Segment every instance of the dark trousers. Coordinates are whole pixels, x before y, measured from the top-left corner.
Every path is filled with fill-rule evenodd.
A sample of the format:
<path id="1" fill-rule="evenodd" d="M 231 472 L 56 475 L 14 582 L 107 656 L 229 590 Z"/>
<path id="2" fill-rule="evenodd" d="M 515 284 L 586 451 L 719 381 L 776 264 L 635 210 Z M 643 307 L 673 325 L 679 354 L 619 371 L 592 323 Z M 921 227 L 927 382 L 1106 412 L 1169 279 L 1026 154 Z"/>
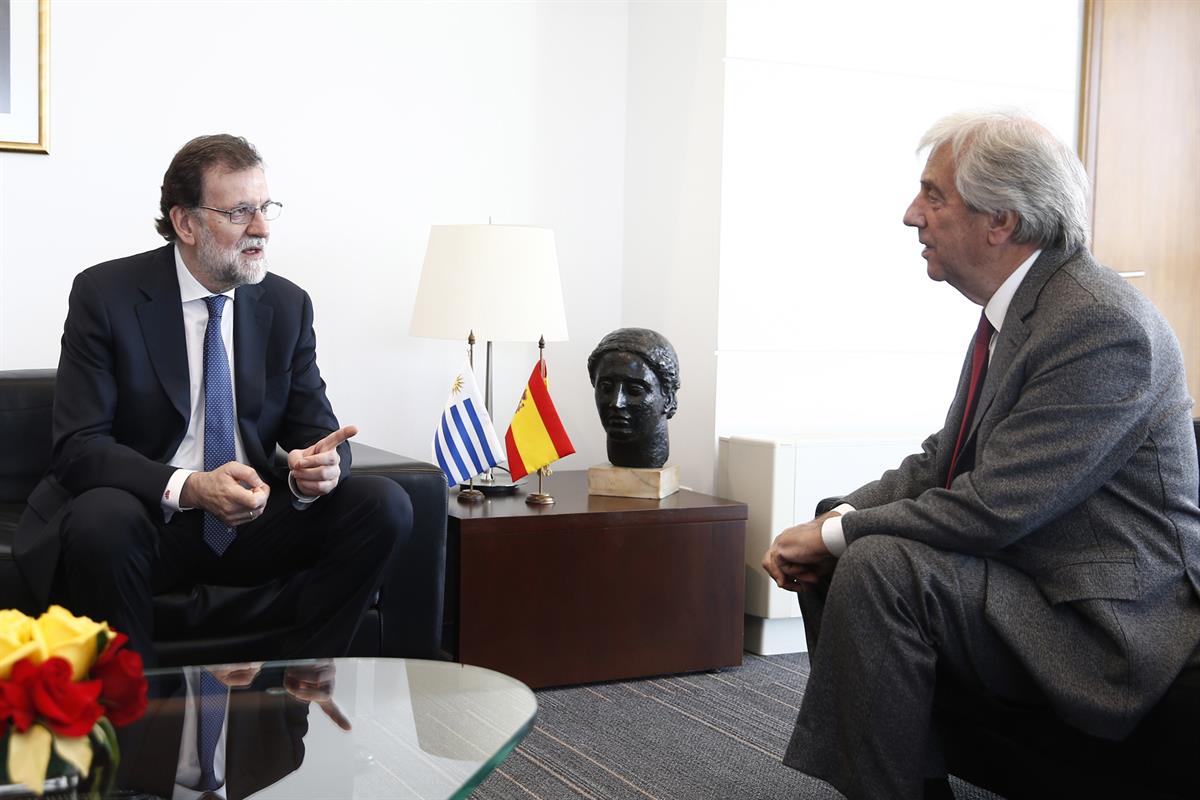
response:
<path id="1" fill-rule="evenodd" d="M 332 492 L 302 511 L 295 510 L 288 486 L 273 486 L 263 516 L 238 528 L 237 538 L 221 557 L 216 555 L 202 539 L 202 511 L 179 512 L 165 523 L 161 508 L 148 508 L 128 492 L 111 488 L 91 489 L 72 500 L 63 523 L 61 553 L 54 594 L 74 612 L 108 622 L 110 627 L 129 636 L 131 645 L 151 665 L 155 663 L 153 595 L 194 585 L 255 586 L 282 577 L 301 582 L 293 609 L 272 609 L 271 619 L 284 618 L 277 658 L 334 657 L 344 655 L 391 562 L 412 533 L 412 508 L 407 493 L 393 481 L 376 476 L 349 476 Z"/>
<path id="2" fill-rule="evenodd" d="M 794 731 L 783 761 L 786 765 L 828 782 L 852 800 L 863 798 L 921 798 L 927 779 L 946 775 L 933 729 L 933 703 L 937 674 L 944 672 L 965 687 L 1019 703 L 1040 704 L 1043 697 L 1005 642 L 994 631 L 983 616 L 987 566 L 982 559 L 939 550 L 896 537 L 872 536 L 855 541 L 839 561 L 827 591 L 813 590 L 801 602 L 810 634 L 811 671 Z"/>

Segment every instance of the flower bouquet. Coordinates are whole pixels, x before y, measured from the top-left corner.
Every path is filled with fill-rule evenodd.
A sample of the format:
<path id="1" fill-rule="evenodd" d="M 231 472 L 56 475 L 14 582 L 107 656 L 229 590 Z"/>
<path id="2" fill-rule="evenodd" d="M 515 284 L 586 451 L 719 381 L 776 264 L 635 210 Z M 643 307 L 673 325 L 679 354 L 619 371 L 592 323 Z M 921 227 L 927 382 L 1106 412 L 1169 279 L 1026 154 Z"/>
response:
<path id="1" fill-rule="evenodd" d="M 23 784 L 37 796 L 57 778 L 76 775 L 84 789 L 96 796 L 112 786 L 119 755 L 114 725 L 121 726 L 138 719 L 146 710 L 147 685 L 140 655 L 124 647 L 128 637 L 86 617 L 75 617 L 60 606 L 53 606 L 35 620 L 16 610 L 0 610 L 0 797 L 5 784 Z"/>

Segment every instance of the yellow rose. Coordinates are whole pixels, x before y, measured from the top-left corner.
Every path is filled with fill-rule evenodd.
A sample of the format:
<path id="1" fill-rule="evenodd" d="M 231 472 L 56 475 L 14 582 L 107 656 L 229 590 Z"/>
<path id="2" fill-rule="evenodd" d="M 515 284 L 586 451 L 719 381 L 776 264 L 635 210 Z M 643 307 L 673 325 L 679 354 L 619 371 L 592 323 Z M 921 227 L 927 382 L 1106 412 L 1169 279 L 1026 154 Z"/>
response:
<path id="1" fill-rule="evenodd" d="M 8 680 L 12 667 L 18 660 L 37 654 L 40 646 L 34 639 L 34 620 L 19 611 L 13 610 L 0 610 L 0 680 Z"/>
<path id="2" fill-rule="evenodd" d="M 42 660 L 57 656 L 65 659 L 72 665 L 73 679 L 77 681 L 85 678 L 89 670 L 112 636 L 107 623 L 97 623 L 87 617 L 76 617 L 60 606 L 52 606 L 34 622 L 34 637 L 42 646 Z"/>

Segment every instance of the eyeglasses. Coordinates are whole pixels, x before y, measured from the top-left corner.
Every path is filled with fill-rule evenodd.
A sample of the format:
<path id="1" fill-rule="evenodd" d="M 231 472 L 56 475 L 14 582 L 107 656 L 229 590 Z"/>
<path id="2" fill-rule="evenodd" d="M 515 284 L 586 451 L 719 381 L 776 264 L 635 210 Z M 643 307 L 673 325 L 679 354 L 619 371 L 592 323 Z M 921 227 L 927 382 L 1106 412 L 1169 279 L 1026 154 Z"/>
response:
<path id="1" fill-rule="evenodd" d="M 282 210 L 282 204 L 276 201 L 268 201 L 260 207 L 241 205 L 229 210 L 215 208 L 204 206 L 195 206 L 198 208 L 212 211 L 226 215 L 232 224 L 244 225 L 251 222 L 256 212 L 262 214 L 264 218 L 269 221 L 277 219 L 280 215 Z"/>

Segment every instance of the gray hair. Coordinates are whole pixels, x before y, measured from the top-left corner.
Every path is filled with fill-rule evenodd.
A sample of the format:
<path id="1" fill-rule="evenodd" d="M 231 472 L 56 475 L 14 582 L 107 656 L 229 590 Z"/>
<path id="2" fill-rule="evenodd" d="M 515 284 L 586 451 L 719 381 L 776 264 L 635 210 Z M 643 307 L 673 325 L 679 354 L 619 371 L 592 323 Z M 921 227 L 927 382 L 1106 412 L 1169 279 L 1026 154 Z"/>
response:
<path id="1" fill-rule="evenodd" d="M 959 112 L 939 120 L 921 138 L 918 150 L 933 152 L 950 143 L 955 167 L 955 188 L 971 210 L 991 214 L 1014 211 L 1018 217 L 1013 242 L 1062 247 L 1067 253 L 1086 246 L 1089 240 L 1089 180 L 1077 156 L 1043 127 L 1031 119 L 1013 111 L 1001 110 L 984 112 Z"/>

